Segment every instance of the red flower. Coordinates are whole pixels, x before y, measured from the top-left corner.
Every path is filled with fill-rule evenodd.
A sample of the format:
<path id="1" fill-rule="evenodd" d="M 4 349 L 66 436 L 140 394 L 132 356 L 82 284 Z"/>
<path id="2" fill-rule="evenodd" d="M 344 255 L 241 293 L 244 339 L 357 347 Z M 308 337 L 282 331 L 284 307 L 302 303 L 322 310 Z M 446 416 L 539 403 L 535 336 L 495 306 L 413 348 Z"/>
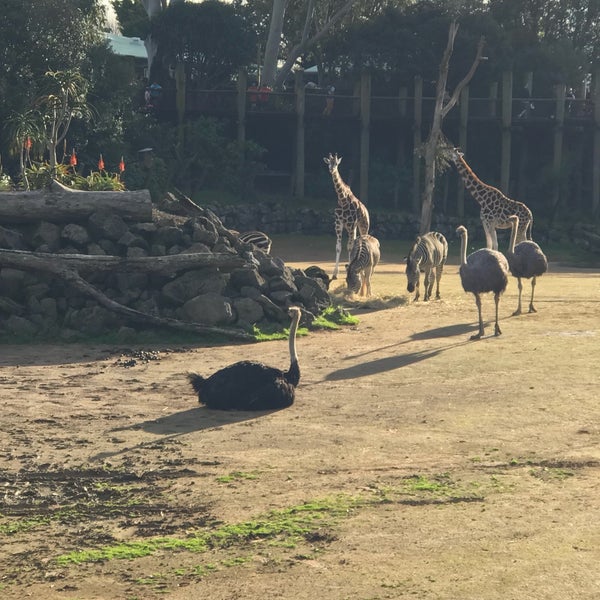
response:
<path id="1" fill-rule="evenodd" d="M 122 156 L 119 165 L 119 170 L 121 173 L 125 171 L 125 165 L 123 157 Z"/>
<path id="2" fill-rule="evenodd" d="M 74 148 L 73 150 L 70 159 L 70 165 L 74 167 L 77 165 L 77 159 L 76 154 Z"/>
<path id="3" fill-rule="evenodd" d="M 102 171 L 103 170 L 105 169 L 105 164 L 103 159 L 102 154 L 100 154 L 100 158 L 98 162 L 98 169 Z"/>
<path id="4" fill-rule="evenodd" d="M 30 137 L 28 136 L 25 141 L 24 144 L 24 146 L 26 150 L 30 150 L 32 147 L 32 141 Z"/>

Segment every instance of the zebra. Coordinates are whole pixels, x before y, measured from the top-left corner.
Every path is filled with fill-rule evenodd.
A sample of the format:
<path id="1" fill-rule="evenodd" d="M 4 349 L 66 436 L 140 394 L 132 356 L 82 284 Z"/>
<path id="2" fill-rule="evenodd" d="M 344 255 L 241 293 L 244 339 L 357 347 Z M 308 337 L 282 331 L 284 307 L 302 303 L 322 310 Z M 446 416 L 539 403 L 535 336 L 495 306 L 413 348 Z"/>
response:
<path id="1" fill-rule="evenodd" d="M 407 291 L 411 293 L 416 290 L 414 301 L 418 300 L 420 296 L 420 272 L 425 272 L 424 283 L 425 288 L 424 301 L 428 301 L 431 297 L 434 280 L 434 271 L 435 269 L 436 292 L 436 299 L 440 299 L 439 286 L 448 252 L 448 244 L 446 238 L 439 232 L 432 231 L 417 237 L 415 242 L 406 259 L 406 274 L 408 282 Z"/>
<path id="2" fill-rule="evenodd" d="M 253 245 L 267 254 L 271 254 L 270 253 L 272 242 L 271 238 L 263 232 L 259 231 L 247 231 L 239 234 L 238 238 L 242 243 L 251 244 Z"/>
<path id="3" fill-rule="evenodd" d="M 350 254 L 350 262 L 346 267 L 347 272 L 346 279 L 347 286 L 350 293 L 356 293 L 360 290 L 360 296 L 371 296 L 371 276 L 380 259 L 380 244 L 377 238 L 371 235 L 367 234 L 356 238 L 353 243 Z"/>

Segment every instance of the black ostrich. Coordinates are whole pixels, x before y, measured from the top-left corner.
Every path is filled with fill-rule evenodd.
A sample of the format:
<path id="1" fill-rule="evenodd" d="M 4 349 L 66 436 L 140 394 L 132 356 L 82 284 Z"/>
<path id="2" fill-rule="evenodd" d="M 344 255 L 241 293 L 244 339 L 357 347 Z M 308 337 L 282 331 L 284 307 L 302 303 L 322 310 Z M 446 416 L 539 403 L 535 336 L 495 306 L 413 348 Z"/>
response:
<path id="1" fill-rule="evenodd" d="M 289 307 L 289 313 L 292 318 L 289 333 L 290 368 L 286 371 L 255 361 L 241 361 L 223 368 L 207 378 L 195 373 L 188 374 L 188 378 L 201 403 L 212 409 L 256 411 L 285 408 L 294 403 L 295 389 L 300 379 L 300 372 L 295 344 L 297 328 L 301 315 L 301 310 L 297 307 Z"/>
<path id="2" fill-rule="evenodd" d="M 509 217 L 512 227 L 509 249 L 507 253 L 507 257 L 511 274 L 517 278 L 519 294 L 518 295 L 518 306 L 513 315 L 520 315 L 522 311 L 522 278 L 531 279 L 531 297 L 529 307 L 529 313 L 536 312 L 533 302 L 536 283 L 536 278 L 544 274 L 548 268 L 548 260 L 538 244 L 530 240 L 526 240 L 521 242 L 515 246 L 516 236 L 519 224 L 519 217 L 515 215 Z"/>
<path id="3" fill-rule="evenodd" d="M 459 272 L 463 289 L 474 294 L 478 310 L 479 322 L 479 332 L 471 337 L 472 340 L 480 339 L 484 334 L 480 294 L 490 292 L 494 292 L 495 308 L 495 335 L 499 336 L 501 332 L 498 321 L 498 313 L 500 296 L 507 288 L 509 267 L 506 257 L 500 252 L 486 248 L 478 249 L 467 257 L 466 251 L 468 236 L 466 228 L 461 225 L 455 230 L 461 238 L 461 261 Z"/>

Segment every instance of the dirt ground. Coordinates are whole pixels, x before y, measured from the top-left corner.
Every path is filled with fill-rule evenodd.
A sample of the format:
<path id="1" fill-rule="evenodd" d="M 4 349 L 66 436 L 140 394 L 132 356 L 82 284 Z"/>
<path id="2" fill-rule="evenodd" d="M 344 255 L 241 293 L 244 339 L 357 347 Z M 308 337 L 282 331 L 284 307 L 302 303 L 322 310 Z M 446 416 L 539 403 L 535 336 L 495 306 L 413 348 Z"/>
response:
<path id="1" fill-rule="evenodd" d="M 236 360 L 251 358 L 284 367 L 290 362 L 286 340 L 251 345 L 126 347 L 69 345 L 0 346 L 0 596 L 4 599 L 265 599 L 314 600 L 410 598 L 449 600 L 579 600 L 600 598 L 600 432 L 597 361 L 600 338 L 600 272 L 569 268 L 553 262 L 536 287 L 537 313 L 513 317 L 518 289 L 513 278 L 500 304 L 502 336 L 493 336 L 493 297 L 485 296 L 486 337 L 479 341 L 468 340 L 476 328 L 476 303 L 459 286 L 456 245 L 442 280 L 441 301 L 409 303 L 401 257 L 386 253 L 384 243 L 370 301 L 348 303 L 359 325 L 298 337 L 302 376 L 293 407 L 272 413 L 228 413 L 200 408 L 185 378 L 190 369 L 206 375 Z M 293 266 L 321 265 L 331 272 L 334 240 L 325 254 L 306 240 L 279 240 L 273 250 Z"/>

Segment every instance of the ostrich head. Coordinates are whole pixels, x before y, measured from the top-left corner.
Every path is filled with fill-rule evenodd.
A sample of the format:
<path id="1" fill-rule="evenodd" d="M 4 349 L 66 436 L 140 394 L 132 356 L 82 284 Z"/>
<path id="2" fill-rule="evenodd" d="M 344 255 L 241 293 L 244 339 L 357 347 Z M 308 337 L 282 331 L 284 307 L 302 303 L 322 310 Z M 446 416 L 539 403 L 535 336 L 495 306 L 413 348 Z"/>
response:
<path id="1" fill-rule="evenodd" d="M 341 162 L 342 158 L 337 156 L 337 154 L 333 155 L 331 153 L 327 156 L 329 157 L 324 157 L 323 159 L 325 163 L 328 167 L 330 173 L 334 173 L 332 172 L 337 169 L 337 168 Z"/>

